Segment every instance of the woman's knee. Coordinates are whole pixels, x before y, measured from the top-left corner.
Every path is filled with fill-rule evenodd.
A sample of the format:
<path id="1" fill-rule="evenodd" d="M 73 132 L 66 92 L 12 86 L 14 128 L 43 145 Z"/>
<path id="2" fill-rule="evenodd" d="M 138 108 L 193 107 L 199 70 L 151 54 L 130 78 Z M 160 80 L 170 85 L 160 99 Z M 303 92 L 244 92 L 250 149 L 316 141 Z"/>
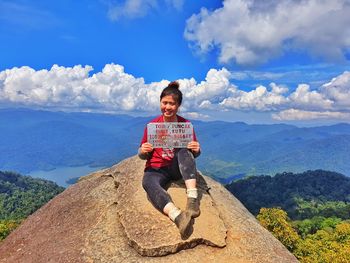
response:
<path id="1" fill-rule="evenodd" d="M 159 173 L 145 172 L 144 177 L 143 175 L 142 185 L 145 191 L 147 192 L 151 192 L 156 190 L 157 189 L 162 189 L 166 183 L 167 181 L 164 175 Z"/>
<path id="2" fill-rule="evenodd" d="M 194 160 L 194 158 L 193 154 L 190 150 L 185 148 L 180 148 L 182 149 L 179 149 L 178 153 L 177 151 L 178 158 L 183 159 L 187 159 Z"/>
<path id="3" fill-rule="evenodd" d="M 149 200 L 159 211 L 163 212 L 163 209 L 167 203 L 169 203 L 171 200 L 170 196 L 167 193 L 161 186 L 160 180 L 155 176 L 145 174 L 143 178 L 142 185 L 147 194 Z"/>
<path id="4" fill-rule="evenodd" d="M 151 191 L 151 190 L 154 186 L 155 183 L 154 180 L 152 180 L 151 176 L 148 176 L 145 174 L 142 181 L 142 185 L 144 189 L 147 193 Z"/>

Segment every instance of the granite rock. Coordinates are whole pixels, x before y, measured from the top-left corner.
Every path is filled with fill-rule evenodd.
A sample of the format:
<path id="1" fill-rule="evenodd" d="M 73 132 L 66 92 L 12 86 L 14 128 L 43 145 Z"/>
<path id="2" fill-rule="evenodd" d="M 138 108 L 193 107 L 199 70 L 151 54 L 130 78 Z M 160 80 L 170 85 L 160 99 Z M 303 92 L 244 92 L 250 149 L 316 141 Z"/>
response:
<path id="1" fill-rule="evenodd" d="M 175 225 L 149 203 L 141 184 L 144 162 L 133 156 L 110 168 L 86 176 L 57 196 L 29 217 L 0 244 L 0 262 L 39 262 L 142 262 L 298 262 L 296 258 L 277 240 L 269 232 L 263 228 L 241 203 L 220 184 L 205 176 L 199 178 L 202 214 L 195 220 L 191 236 L 186 241 L 181 238 Z M 177 205 L 183 208 L 186 200 L 185 191 L 182 184 L 178 182 L 171 185 L 168 191 Z"/>
<path id="2" fill-rule="evenodd" d="M 117 189 L 117 209 L 121 223 L 129 240 L 129 244 L 137 250 L 139 254 L 146 256 L 161 256 L 176 252 L 186 248 L 192 248 L 200 244 L 206 244 L 212 246 L 221 247 L 225 247 L 226 229 L 217 209 L 215 207 L 210 196 L 205 190 L 205 185 L 199 185 L 199 189 L 200 203 L 202 212 L 200 216 L 194 220 L 193 230 L 189 238 L 184 241 L 181 237 L 179 231 L 175 224 L 166 216 L 154 208 L 147 198 L 146 193 L 142 187 L 142 178 L 144 166 L 140 165 L 130 165 L 130 162 L 120 164 L 119 169 L 115 171 L 116 174 L 115 179 L 119 186 Z M 187 198 L 185 187 L 180 183 L 171 185 L 168 191 L 174 202 L 177 206 L 185 210 Z M 204 182 L 203 179 L 198 182 Z M 207 231 L 210 227 L 211 231 Z"/>

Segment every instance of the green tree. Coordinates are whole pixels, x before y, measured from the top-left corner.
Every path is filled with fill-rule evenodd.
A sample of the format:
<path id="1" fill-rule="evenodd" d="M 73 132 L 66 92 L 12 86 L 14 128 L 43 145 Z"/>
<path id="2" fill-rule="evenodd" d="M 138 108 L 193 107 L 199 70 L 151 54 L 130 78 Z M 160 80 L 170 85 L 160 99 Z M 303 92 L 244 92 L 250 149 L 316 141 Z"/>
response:
<path id="1" fill-rule="evenodd" d="M 297 247 L 294 251 L 294 253 L 298 258 L 301 262 L 306 263 L 345 263 L 350 262 L 350 223 L 342 222 L 336 226 L 334 231 L 320 230 L 312 235 L 308 235 L 305 239 L 300 241 Z"/>
<path id="2" fill-rule="evenodd" d="M 0 241 L 6 238 L 6 236 L 10 234 L 21 222 L 21 220 L 0 220 Z"/>
<path id="3" fill-rule="evenodd" d="M 0 171 L 0 240 L 4 239 L 6 236 L 18 226 L 21 220 L 34 212 L 56 195 L 63 191 L 65 189 L 52 182 L 41 179 L 37 179 L 11 172 L 4 172 Z"/>
<path id="4" fill-rule="evenodd" d="M 307 235 L 311 234 L 315 234 L 317 231 L 322 229 L 325 230 L 333 231 L 339 223 L 343 221 L 339 218 L 333 217 L 327 218 L 319 216 L 317 216 L 310 219 L 299 220 L 292 223 L 294 228 L 297 229 L 298 234 L 302 237 L 301 238 L 305 239 Z"/>
<path id="5" fill-rule="evenodd" d="M 287 173 L 276 174 L 275 176 L 255 176 L 238 180 L 226 185 L 227 189 L 232 193 L 247 207 L 249 211 L 257 215 L 261 207 L 280 207 L 287 212 L 289 217 L 294 220 L 300 220 L 316 216 L 333 217 L 333 216 L 344 219 L 350 218 L 350 178 L 340 174 L 332 172 L 320 170 L 315 170 L 297 174 Z"/>
<path id="6" fill-rule="evenodd" d="M 263 226 L 268 230 L 284 245 L 291 251 L 295 249 L 300 238 L 296 231 L 293 228 L 289 221 L 290 221 L 285 211 L 279 208 L 261 208 L 257 218 L 262 226 Z"/>
<path id="7" fill-rule="evenodd" d="M 64 188 L 59 186 L 53 182 L 41 179 L 33 178 L 10 172 L 0 172 L 0 220 L 9 219 L 21 219 L 26 217 L 31 214 L 52 198 L 64 190 Z"/>

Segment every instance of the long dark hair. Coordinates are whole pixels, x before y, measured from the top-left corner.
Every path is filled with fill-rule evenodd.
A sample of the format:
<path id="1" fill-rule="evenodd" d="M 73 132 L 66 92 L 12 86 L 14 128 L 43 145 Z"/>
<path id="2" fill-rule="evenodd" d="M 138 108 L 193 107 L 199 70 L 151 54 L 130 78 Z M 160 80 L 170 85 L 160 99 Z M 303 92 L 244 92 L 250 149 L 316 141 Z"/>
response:
<path id="1" fill-rule="evenodd" d="M 176 81 L 171 81 L 166 88 L 164 88 L 160 96 L 160 100 L 165 96 L 171 95 L 176 102 L 180 105 L 181 105 L 182 101 L 182 93 L 179 89 L 179 83 Z"/>

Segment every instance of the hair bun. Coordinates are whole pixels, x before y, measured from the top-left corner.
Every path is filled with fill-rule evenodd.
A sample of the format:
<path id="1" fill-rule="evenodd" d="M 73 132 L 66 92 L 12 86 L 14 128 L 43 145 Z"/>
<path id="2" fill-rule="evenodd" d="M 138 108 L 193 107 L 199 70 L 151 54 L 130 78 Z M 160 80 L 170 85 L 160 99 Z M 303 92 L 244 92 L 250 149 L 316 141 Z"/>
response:
<path id="1" fill-rule="evenodd" d="M 179 86 L 180 86 L 178 81 L 171 81 L 166 88 L 164 88 L 160 96 L 160 99 L 161 101 L 164 96 L 172 96 L 174 100 L 179 104 L 177 105 L 181 105 L 182 101 L 182 93 L 179 88 Z"/>
<path id="2" fill-rule="evenodd" d="M 169 83 L 168 86 L 170 88 L 174 88 L 179 89 L 179 85 L 180 86 L 178 82 L 179 81 L 173 81 Z"/>

